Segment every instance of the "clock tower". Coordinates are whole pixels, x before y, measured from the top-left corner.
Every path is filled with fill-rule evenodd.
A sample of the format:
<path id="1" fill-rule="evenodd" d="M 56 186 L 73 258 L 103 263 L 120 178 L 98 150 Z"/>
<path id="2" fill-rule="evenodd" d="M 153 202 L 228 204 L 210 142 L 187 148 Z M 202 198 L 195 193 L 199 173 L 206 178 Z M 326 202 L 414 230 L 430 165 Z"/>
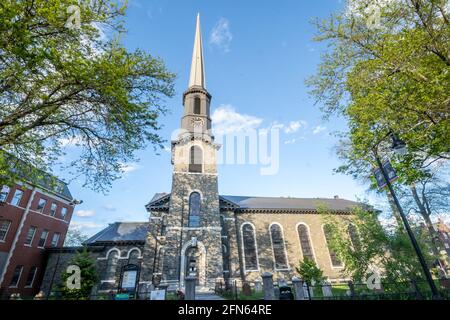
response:
<path id="1" fill-rule="evenodd" d="M 148 239 L 150 257 L 154 258 L 153 279 L 156 275 L 161 275 L 162 281 L 170 285 L 183 286 L 185 277 L 194 275 L 197 279 L 197 285 L 203 287 L 213 287 L 216 280 L 223 278 L 223 266 L 221 228 L 216 160 L 216 154 L 220 146 L 215 143 L 211 130 L 210 106 L 211 96 L 206 88 L 205 79 L 205 74 L 200 26 L 200 16 L 197 20 L 189 84 L 183 95 L 183 112 L 180 131 L 177 136 L 172 142 L 172 158 L 173 172 L 171 194 L 161 199 L 161 203 L 166 202 L 167 213 L 158 212 L 156 205 L 147 208 L 151 211 L 150 224 L 150 233 L 156 233 Z"/>

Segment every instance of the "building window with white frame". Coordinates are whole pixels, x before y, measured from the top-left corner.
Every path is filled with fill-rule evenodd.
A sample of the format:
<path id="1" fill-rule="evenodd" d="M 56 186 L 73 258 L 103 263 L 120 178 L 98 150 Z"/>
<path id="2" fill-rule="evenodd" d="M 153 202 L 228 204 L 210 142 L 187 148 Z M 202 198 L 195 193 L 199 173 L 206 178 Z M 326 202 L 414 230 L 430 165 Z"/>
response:
<path id="1" fill-rule="evenodd" d="M 14 195 L 11 201 L 11 204 L 15 206 L 19 206 L 22 198 L 23 196 L 23 191 L 19 189 L 16 189 L 14 193 Z"/>
<path id="2" fill-rule="evenodd" d="M 270 233 L 272 242 L 273 256 L 274 254 L 275 269 L 288 269 L 288 265 L 287 260 L 284 240 L 282 232 L 280 225 L 276 224 L 272 224 L 270 227 Z"/>
<path id="3" fill-rule="evenodd" d="M 137 249 L 131 249 L 130 253 L 129 251 L 129 256 L 128 263 L 131 264 L 138 265 L 139 263 L 139 256 L 140 258 L 139 250 Z"/>
<path id="4" fill-rule="evenodd" d="M 9 194 L 10 190 L 9 186 L 3 185 L 1 190 L 0 193 L 0 202 L 6 202 L 6 200 Z"/>
<path id="5" fill-rule="evenodd" d="M 38 247 L 40 248 L 44 248 L 45 246 L 46 241 L 48 236 L 48 230 L 44 229 L 41 234 L 41 236 L 38 243 Z"/>
<path id="6" fill-rule="evenodd" d="M 54 217 L 56 214 L 57 208 L 57 204 L 53 202 L 52 202 L 50 210 L 50 215 Z"/>
<path id="7" fill-rule="evenodd" d="M 254 271 L 258 270 L 258 266 L 257 251 L 256 245 L 255 232 L 253 227 L 250 223 L 245 223 L 242 227 L 242 231 L 243 247 L 245 270 L 248 271 Z"/>
<path id="8" fill-rule="evenodd" d="M 67 214 L 67 210 L 69 210 L 65 207 L 62 207 L 61 210 L 61 218 L 64 219 L 65 219 L 65 218 Z"/>
<path id="9" fill-rule="evenodd" d="M 23 269 L 23 265 L 18 265 L 14 270 L 9 287 L 16 288 L 17 288 L 20 281 L 21 276 Z"/>
<path id="10" fill-rule="evenodd" d="M 312 243 L 311 245 L 309 230 L 307 226 L 303 224 L 299 224 L 297 228 L 297 230 L 300 242 L 303 259 L 309 259 L 313 261 L 315 261 L 313 252 Z"/>
<path id="11" fill-rule="evenodd" d="M 3 219 L 1 220 L 0 221 L 0 242 L 2 242 L 6 241 L 6 238 L 12 221 Z"/>
<path id="12" fill-rule="evenodd" d="M 200 193 L 196 192 L 192 192 L 189 197 L 189 214 L 188 223 L 189 227 L 200 227 L 200 220 L 201 202 L 201 198 Z"/>
<path id="13" fill-rule="evenodd" d="M 359 251 L 361 248 L 361 242 L 358 230 L 356 226 L 354 224 L 350 223 L 347 230 L 350 240 L 354 250 Z"/>
<path id="14" fill-rule="evenodd" d="M 38 204 L 37 209 L 36 207 L 36 211 L 42 213 L 44 209 L 47 202 L 47 200 L 43 198 L 40 198 Z"/>
<path id="15" fill-rule="evenodd" d="M 323 228 L 324 233 L 327 244 L 331 262 L 332 263 L 332 267 L 337 268 L 339 268 L 343 266 L 342 262 L 341 261 L 338 257 L 336 253 L 330 248 L 330 245 L 332 237 L 332 231 L 330 226 L 328 225 L 324 225 Z"/>
<path id="16" fill-rule="evenodd" d="M 105 274 L 105 280 L 115 280 L 116 271 L 118 262 L 119 256 L 118 252 L 116 250 L 112 250 L 109 254 L 107 258 L 107 262 Z"/>
<path id="17" fill-rule="evenodd" d="M 37 229 L 35 226 L 30 226 L 29 230 L 28 228 L 27 236 L 26 236 L 24 244 L 27 246 L 31 246 Z"/>
<path id="18" fill-rule="evenodd" d="M 59 242 L 60 237 L 60 233 L 56 233 L 58 232 L 54 233 L 52 239 L 51 243 L 51 247 L 57 247 Z"/>
<path id="19" fill-rule="evenodd" d="M 34 280 L 37 272 L 37 268 L 36 266 L 32 266 L 28 274 L 25 285 L 26 288 L 30 288 L 33 287 Z"/>

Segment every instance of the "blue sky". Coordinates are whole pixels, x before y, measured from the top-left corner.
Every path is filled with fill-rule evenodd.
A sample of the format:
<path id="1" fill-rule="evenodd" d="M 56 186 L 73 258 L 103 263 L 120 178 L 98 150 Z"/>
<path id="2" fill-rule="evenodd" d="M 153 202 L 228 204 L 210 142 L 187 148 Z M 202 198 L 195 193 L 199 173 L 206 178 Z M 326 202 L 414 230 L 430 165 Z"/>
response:
<path id="1" fill-rule="evenodd" d="M 164 59 L 169 69 L 177 74 L 176 96 L 166 101 L 170 113 L 159 120 L 164 126 L 160 133 L 169 141 L 172 132 L 179 127 L 182 111 L 182 93 L 187 88 L 197 12 L 200 12 L 204 50 L 207 89 L 213 96 L 211 107 L 213 116 L 220 114 L 237 125 L 250 126 L 256 129 L 267 128 L 276 125 L 281 128 L 279 170 L 276 175 L 260 175 L 260 165 L 219 165 L 219 193 L 231 195 L 313 197 L 331 197 L 335 195 L 352 200 L 367 196 L 364 186 L 343 175 L 333 174 L 333 170 L 340 163 L 332 150 L 337 141 L 332 132 L 345 129 L 345 123 L 341 118 L 324 122 L 318 107 L 308 95 L 304 80 L 315 72 L 323 46 L 312 41 L 315 31 L 310 21 L 316 17 L 326 17 L 332 12 L 343 8 L 343 2 L 336 0 L 251 1 L 171 0 L 130 0 L 126 21 L 127 35 L 122 39 L 125 46 L 131 50 L 139 48 Z M 81 187 L 81 181 L 73 181 L 69 187 L 75 197 L 84 201 L 82 205 L 77 206 L 72 225 L 81 227 L 84 233 L 91 235 L 110 223 L 117 221 L 146 221 L 148 216 L 144 207 L 156 192 L 171 192 L 171 174 L 170 153 L 164 150 L 158 157 L 150 147 L 138 153 L 139 163 L 128 164 L 123 178 L 114 182 L 110 191 L 106 196 Z"/>

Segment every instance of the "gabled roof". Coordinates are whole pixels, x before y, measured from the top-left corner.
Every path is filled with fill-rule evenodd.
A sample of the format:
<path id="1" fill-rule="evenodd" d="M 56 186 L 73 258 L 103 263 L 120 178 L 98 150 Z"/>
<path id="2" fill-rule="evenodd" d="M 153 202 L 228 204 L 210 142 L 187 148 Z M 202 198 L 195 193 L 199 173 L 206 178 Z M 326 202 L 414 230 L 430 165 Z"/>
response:
<path id="1" fill-rule="evenodd" d="M 354 201 L 338 198 L 302 198 L 280 197 L 266 197 L 240 196 L 220 195 L 219 198 L 221 210 L 236 210 L 240 211 L 251 210 L 282 210 L 291 212 L 292 211 L 316 211 L 318 208 L 323 207 L 333 211 L 347 212 L 358 206 L 364 205 Z M 146 206 L 147 210 L 169 210 L 170 194 L 162 193 L 157 193 Z"/>
<path id="2" fill-rule="evenodd" d="M 89 245 L 112 242 L 128 242 L 145 241 L 147 234 L 148 222 L 116 222 L 111 224 L 107 227 L 90 238 L 83 243 Z"/>
<path id="3" fill-rule="evenodd" d="M 337 198 L 301 198 L 279 197 L 264 197 L 242 196 L 237 196 L 221 195 L 222 198 L 238 205 L 240 209 L 291 209 L 312 210 L 317 210 L 321 205 L 331 210 L 342 211 L 352 210 L 351 209 L 361 204 L 353 201 Z"/>

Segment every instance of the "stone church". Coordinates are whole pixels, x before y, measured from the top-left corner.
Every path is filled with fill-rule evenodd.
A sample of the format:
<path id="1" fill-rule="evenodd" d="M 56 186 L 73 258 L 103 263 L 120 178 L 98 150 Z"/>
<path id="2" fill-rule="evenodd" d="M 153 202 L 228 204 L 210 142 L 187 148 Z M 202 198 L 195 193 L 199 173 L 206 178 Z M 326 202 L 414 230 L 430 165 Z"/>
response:
<path id="1" fill-rule="evenodd" d="M 173 170 L 172 179 L 172 189 L 170 193 L 158 193 L 145 206 L 150 216 L 148 223 L 114 223 L 85 242 L 97 261 L 101 282 L 98 288 L 100 292 L 118 289 L 122 267 L 132 262 L 140 266 L 137 283 L 140 287 L 147 284 L 164 284 L 172 288 L 182 287 L 186 276 L 196 276 L 198 287 L 213 287 L 217 280 L 255 281 L 260 279 L 262 273 L 268 271 L 274 274 L 274 279 L 289 279 L 296 274 L 295 269 L 301 260 L 307 257 L 315 261 L 330 281 L 342 278 L 343 265 L 327 246 L 327 234 L 317 207 L 325 205 L 333 214 L 349 217 L 353 209 L 358 203 L 336 197 L 330 199 L 320 198 L 296 198 L 233 196 L 219 194 L 216 154 L 220 147 L 214 140 L 211 130 L 210 107 L 212 95 L 206 90 L 204 61 L 199 16 L 197 21 L 189 84 L 183 95 L 183 111 L 180 134 L 172 143 L 171 149 Z M 50 254 L 45 283 L 55 276 L 54 268 L 58 269 L 56 251 Z M 68 247 L 63 254 L 74 254 Z"/>

